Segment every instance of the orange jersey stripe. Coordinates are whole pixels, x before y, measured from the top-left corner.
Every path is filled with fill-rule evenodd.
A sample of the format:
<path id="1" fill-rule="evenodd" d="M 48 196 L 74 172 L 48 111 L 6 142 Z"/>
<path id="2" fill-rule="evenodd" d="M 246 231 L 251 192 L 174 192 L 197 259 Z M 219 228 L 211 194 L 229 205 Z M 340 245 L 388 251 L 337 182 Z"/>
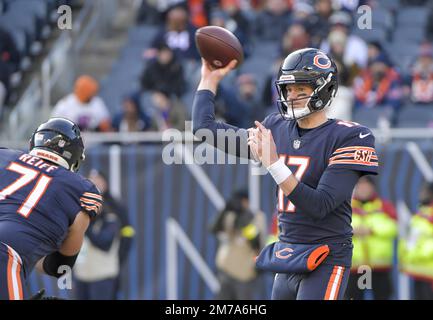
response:
<path id="1" fill-rule="evenodd" d="M 84 204 L 81 204 L 82 207 L 90 211 L 92 211 L 92 210 L 98 213 L 99 212 L 99 208 L 95 206 L 88 206 Z"/>
<path id="2" fill-rule="evenodd" d="M 344 151 L 353 151 L 362 150 L 376 152 L 376 150 L 374 148 L 362 146 L 351 146 L 353 147 L 348 147 L 340 148 L 336 150 L 335 150 L 333 154 L 340 153 Z"/>
<path id="3" fill-rule="evenodd" d="M 333 161 L 333 160 L 349 158 L 354 158 L 356 154 L 354 153 L 344 153 L 342 154 L 336 155 L 330 158 L 329 157 L 329 161 Z M 370 157 L 370 159 L 374 160 L 378 160 L 378 159 L 377 155 L 372 154 Z"/>
<path id="4" fill-rule="evenodd" d="M 328 283 L 325 295 L 324 300 L 330 300 L 331 293 L 334 281 L 335 281 L 336 273 L 337 275 L 338 266 L 334 266 L 330 279 L 328 282 Z"/>
<path id="5" fill-rule="evenodd" d="M 88 192 L 83 193 L 83 196 L 93 198 L 98 200 L 102 200 L 103 199 L 101 195 L 96 194 Z"/>
<path id="6" fill-rule="evenodd" d="M 329 157 L 329 161 L 331 161 L 338 158 L 351 157 L 353 158 L 355 155 L 355 153 L 344 153 L 342 154 L 336 155 L 330 158 Z"/>
<path id="7" fill-rule="evenodd" d="M 355 160 L 335 160 L 329 162 L 328 166 L 335 164 L 356 164 L 370 166 L 378 166 L 378 162 L 367 162 Z"/>
<path id="8" fill-rule="evenodd" d="M 337 300 L 342 280 L 344 276 L 344 272 L 345 268 L 342 266 L 334 266 L 334 268 L 329 281 L 325 295 L 325 300 Z"/>
<path id="9" fill-rule="evenodd" d="M 7 269 L 7 281 L 9 297 L 9 300 L 15 300 L 15 297 L 13 287 L 12 274 L 12 270 L 13 258 L 10 253 L 9 253 Z"/>
<path id="10" fill-rule="evenodd" d="M 340 160 L 345 160 L 347 158 L 351 158 L 353 159 L 355 155 L 354 153 L 346 153 L 338 155 L 330 158 L 329 161 Z M 378 160 L 378 157 L 375 155 L 371 155 L 370 158 L 372 160 Z M 346 160 L 350 160 L 352 159 L 348 159 Z"/>
<path id="11" fill-rule="evenodd" d="M 99 207 L 102 206 L 102 203 L 99 202 L 94 200 L 87 199 L 82 197 L 83 198 L 80 198 L 81 201 L 86 203 L 88 204 L 95 205 Z"/>
<path id="12" fill-rule="evenodd" d="M 344 276 L 345 267 L 340 267 L 340 273 L 338 276 L 337 274 L 338 280 L 334 294 L 334 300 L 338 300 L 339 291 L 340 289 L 342 280 Z"/>

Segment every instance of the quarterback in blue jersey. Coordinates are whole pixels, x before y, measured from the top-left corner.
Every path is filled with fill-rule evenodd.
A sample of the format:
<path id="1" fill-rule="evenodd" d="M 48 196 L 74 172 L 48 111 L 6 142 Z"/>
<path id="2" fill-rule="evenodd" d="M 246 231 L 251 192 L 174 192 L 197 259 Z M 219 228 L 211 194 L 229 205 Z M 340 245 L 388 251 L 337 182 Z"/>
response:
<path id="1" fill-rule="evenodd" d="M 354 186 L 362 175 L 377 174 L 378 164 L 373 133 L 369 129 L 357 123 L 327 118 L 325 108 L 329 106 L 338 89 L 338 73 L 335 63 L 326 53 L 314 48 L 307 48 L 292 52 L 283 61 L 275 84 L 279 94 L 278 104 L 280 112 L 272 113 L 261 122 L 255 121 L 256 128 L 244 129 L 215 121 L 214 108 L 214 98 L 219 81 L 236 66 L 236 60 L 223 68 L 214 70 L 203 60 L 201 79 L 193 104 L 193 130 L 196 135 L 201 130 L 211 130 L 216 137 L 214 146 L 221 148 L 218 138 L 219 133 L 231 129 L 237 134 L 237 144 L 234 150 L 223 149 L 240 157 L 246 155 L 261 162 L 275 180 L 277 187 L 277 197 L 279 240 L 264 249 L 257 259 L 257 267 L 276 273 L 272 291 L 272 299 L 342 299 L 347 285 L 352 257 L 351 199 Z"/>
<path id="2" fill-rule="evenodd" d="M 60 277 L 65 271 L 60 266 L 73 267 L 91 218 L 100 212 L 102 205 L 102 198 L 94 185 L 77 173 L 84 156 L 84 147 L 79 128 L 71 121 L 61 118 L 53 118 L 39 126 L 32 136 L 28 153 L 10 149 L 0 148 L 0 300 L 21 300 L 28 296 L 25 285 L 26 279 L 36 264 L 41 271 L 55 277 Z"/>

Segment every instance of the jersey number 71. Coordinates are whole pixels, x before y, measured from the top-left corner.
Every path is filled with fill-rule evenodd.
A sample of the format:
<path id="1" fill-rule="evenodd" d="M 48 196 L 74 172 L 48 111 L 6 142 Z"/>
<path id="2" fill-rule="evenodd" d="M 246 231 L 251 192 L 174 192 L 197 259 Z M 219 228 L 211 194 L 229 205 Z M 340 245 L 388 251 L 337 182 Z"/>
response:
<path id="1" fill-rule="evenodd" d="M 291 165 L 297 166 L 296 172 L 294 173 L 296 178 L 300 181 L 308 168 L 310 163 L 310 157 L 280 155 L 280 158 L 283 158 L 285 163 L 290 166 Z M 291 201 L 287 200 L 287 204 L 283 191 L 279 187 L 278 194 L 278 211 L 280 212 L 295 213 L 295 206 Z"/>
<path id="2" fill-rule="evenodd" d="M 28 217 L 43 195 L 52 179 L 52 178 L 45 175 L 35 170 L 21 165 L 12 161 L 6 169 L 13 172 L 20 174 L 21 176 L 13 182 L 4 188 L 0 192 L 0 201 L 11 195 L 20 189 L 24 187 L 33 181 L 37 178 L 38 179 L 34 187 L 20 207 L 17 211 L 18 213 L 27 218 Z"/>

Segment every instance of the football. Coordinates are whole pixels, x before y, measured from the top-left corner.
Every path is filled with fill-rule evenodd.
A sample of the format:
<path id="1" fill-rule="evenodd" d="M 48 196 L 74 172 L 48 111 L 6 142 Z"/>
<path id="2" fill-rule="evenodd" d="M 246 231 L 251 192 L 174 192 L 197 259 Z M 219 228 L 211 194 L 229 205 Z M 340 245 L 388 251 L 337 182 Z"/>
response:
<path id="1" fill-rule="evenodd" d="M 228 30 L 224 28 L 216 26 L 206 26 L 196 30 L 195 39 L 196 45 L 201 56 L 215 68 L 221 68 L 226 66 L 231 60 L 236 59 L 238 62 L 236 66 L 237 67 L 241 65 L 244 58 L 242 46 L 236 36 Z"/>

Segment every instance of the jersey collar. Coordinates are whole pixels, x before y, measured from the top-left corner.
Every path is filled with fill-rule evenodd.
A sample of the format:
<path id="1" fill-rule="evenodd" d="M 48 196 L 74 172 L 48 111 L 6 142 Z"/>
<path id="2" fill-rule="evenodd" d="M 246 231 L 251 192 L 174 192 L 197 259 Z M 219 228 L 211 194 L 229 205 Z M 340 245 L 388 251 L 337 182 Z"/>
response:
<path id="1" fill-rule="evenodd" d="M 303 141 L 307 141 L 314 138 L 320 134 L 321 134 L 323 128 L 335 123 L 335 119 L 328 119 L 328 120 L 319 126 L 311 129 L 303 135 L 299 137 L 298 126 L 298 125 L 296 121 L 291 121 L 291 125 L 289 129 L 290 137 L 293 139 L 295 139 Z"/>

